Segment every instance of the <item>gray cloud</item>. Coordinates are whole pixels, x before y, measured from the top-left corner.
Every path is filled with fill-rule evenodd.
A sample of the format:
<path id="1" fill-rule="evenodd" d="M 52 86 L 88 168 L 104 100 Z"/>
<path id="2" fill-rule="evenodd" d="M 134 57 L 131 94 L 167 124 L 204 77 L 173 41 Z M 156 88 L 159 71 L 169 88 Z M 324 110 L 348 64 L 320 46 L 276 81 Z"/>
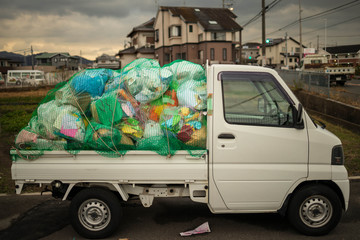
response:
<path id="1" fill-rule="evenodd" d="M 114 54 L 122 47 L 127 35 L 132 28 L 148 20 L 156 15 L 157 6 L 185 6 L 212 7 L 222 7 L 222 0 L 90 0 L 0 0 L 0 50 L 12 51 L 29 47 L 29 45 L 33 45 L 36 51 L 68 51 L 72 54 L 78 54 L 81 49 L 83 54 L 92 59 L 104 52 Z M 360 0 L 349 8 L 315 19 L 303 22 L 303 42 L 308 45 L 311 41 L 314 47 L 318 34 L 320 45 L 324 43 L 325 17 L 327 25 L 327 44 L 359 44 L 360 36 L 352 36 L 360 33 L 359 19 L 335 26 L 331 26 L 360 15 Z M 299 39 L 299 24 L 277 31 L 291 22 L 298 20 L 298 6 L 299 0 L 283 0 L 266 14 L 266 32 L 268 37 L 283 37 L 286 32 L 295 39 Z M 224 2 L 233 3 L 234 13 L 238 16 L 237 21 L 240 25 L 244 24 L 261 10 L 261 1 L 247 0 L 228 0 Z M 302 8 L 302 17 L 304 18 L 351 1 L 323 0 L 301 0 Z M 243 33 L 243 41 L 261 41 L 261 18 L 259 20 L 245 27 Z M 267 5 L 274 0 L 266 0 Z"/>

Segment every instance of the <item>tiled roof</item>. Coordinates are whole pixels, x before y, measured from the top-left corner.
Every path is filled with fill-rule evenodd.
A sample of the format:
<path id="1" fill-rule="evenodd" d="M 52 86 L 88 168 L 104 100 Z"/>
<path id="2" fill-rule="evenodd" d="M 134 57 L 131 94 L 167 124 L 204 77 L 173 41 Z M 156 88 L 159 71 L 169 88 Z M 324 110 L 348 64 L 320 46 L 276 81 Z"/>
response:
<path id="1" fill-rule="evenodd" d="M 70 57 L 70 54 L 66 52 L 61 53 L 61 52 L 57 53 L 42 53 L 42 54 L 35 57 L 37 59 L 51 58 L 56 55 L 60 54 L 66 56 L 66 57 Z"/>
<path id="2" fill-rule="evenodd" d="M 153 53 L 155 52 L 154 47 L 155 46 L 148 47 L 142 46 L 144 47 L 141 47 L 135 50 L 135 48 L 134 47 L 130 47 L 121 51 L 118 51 L 120 52 L 116 55 L 128 54 L 145 53 Z"/>
<path id="3" fill-rule="evenodd" d="M 331 54 L 348 53 L 357 53 L 360 49 L 360 44 L 356 44 L 358 45 L 347 45 L 332 47 L 328 47 L 327 46 L 326 51 Z"/>
<path id="4" fill-rule="evenodd" d="M 118 55 L 123 54 L 134 54 L 135 53 L 135 49 L 132 45 L 132 47 L 127 48 L 121 51 L 120 50 Z"/>
<path id="5" fill-rule="evenodd" d="M 127 37 L 131 37 L 135 32 L 143 31 L 147 32 L 145 31 L 154 31 L 153 24 L 154 26 L 155 18 L 151 18 L 150 20 L 144 23 L 133 28 L 131 32 L 127 35 Z"/>
<path id="6" fill-rule="evenodd" d="M 161 6 L 160 9 L 162 11 L 170 11 L 173 16 L 181 16 L 185 22 L 190 23 L 198 23 L 207 31 L 235 31 L 242 30 L 242 28 L 235 20 L 236 16 L 233 12 L 226 8 L 208 8 L 186 7 L 171 7 Z"/>

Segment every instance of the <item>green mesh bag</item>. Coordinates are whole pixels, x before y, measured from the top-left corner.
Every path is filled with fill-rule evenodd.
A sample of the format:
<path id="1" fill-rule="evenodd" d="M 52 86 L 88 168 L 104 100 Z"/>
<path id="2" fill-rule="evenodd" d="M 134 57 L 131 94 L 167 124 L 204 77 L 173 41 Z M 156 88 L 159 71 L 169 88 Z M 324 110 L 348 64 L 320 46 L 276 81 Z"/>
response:
<path id="1" fill-rule="evenodd" d="M 21 156 L 26 159 L 34 159 L 47 151 L 61 150 L 74 154 L 84 151 L 94 151 L 103 156 L 112 158 L 121 156 L 130 150 L 140 150 L 152 151 L 165 156 L 173 155 L 180 150 L 186 150 L 192 155 L 200 155 L 206 152 L 206 113 L 207 99 L 205 71 L 202 66 L 188 61 L 178 60 L 161 67 L 156 60 L 141 58 L 130 63 L 122 69 L 114 71 L 109 69 L 91 69 L 83 70 L 75 74 L 66 82 L 59 83 L 54 89 L 50 90 L 34 112 L 28 125 L 19 132 L 15 142 L 15 147 L 22 152 Z"/>

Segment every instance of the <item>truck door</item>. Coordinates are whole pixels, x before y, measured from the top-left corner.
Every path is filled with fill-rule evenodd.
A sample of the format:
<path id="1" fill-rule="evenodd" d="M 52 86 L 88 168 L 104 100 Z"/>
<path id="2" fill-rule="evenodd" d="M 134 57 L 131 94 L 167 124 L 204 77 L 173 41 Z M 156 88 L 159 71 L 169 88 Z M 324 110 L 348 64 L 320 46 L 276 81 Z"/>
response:
<path id="1" fill-rule="evenodd" d="M 297 181 L 307 176 L 308 152 L 308 140 L 306 126 L 302 129 L 295 129 L 294 124 L 294 103 L 273 75 L 266 72 L 251 72 L 221 71 L 214 69 L 214 98 L 213 121 L 213 147 L 212 178 L 217 189 L 228 210 L 248 211 L 265 210 L 277 210 L 280 206 L 291 186 Z M 210 206 L 212 200 L 210 192 Z"/>

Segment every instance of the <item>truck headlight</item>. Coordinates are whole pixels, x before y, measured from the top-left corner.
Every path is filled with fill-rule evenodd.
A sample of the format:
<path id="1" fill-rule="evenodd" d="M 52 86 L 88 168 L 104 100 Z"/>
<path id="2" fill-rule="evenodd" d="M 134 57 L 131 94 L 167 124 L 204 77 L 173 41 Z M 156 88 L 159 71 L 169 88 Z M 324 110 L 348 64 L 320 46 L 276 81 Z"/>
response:
<path id="1" fill-rule="evenodd" d="M 332 150 L 332 155 L 331 164 L 334 165 L 343 165 L 344 163 L 344 156 L 343 149 L 342 145 L 336 145 L 338 146 L 334 146 Z"/>

